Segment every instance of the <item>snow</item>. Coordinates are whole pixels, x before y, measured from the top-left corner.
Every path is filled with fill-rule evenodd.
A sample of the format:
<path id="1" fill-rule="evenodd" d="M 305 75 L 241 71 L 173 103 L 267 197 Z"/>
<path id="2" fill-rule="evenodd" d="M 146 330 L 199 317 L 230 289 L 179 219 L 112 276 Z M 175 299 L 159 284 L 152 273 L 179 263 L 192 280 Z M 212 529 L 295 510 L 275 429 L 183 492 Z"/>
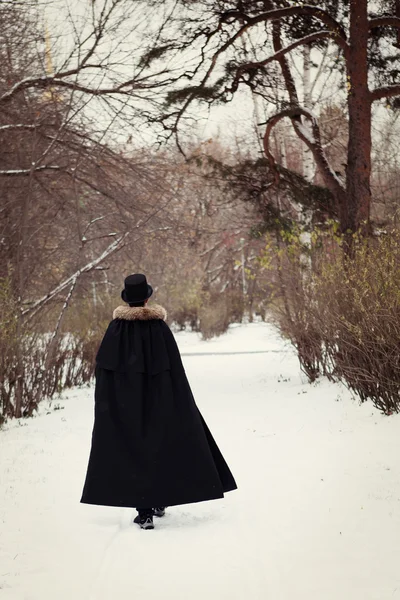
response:
<path id="1" fill-rule="evenodd" d="M 22 123 L 20 124 L 13 124 L 1 125 L 0 127 L 0 131 L 10 130 L 19 129 L 34 129 L 38 126 L 35 124 L 26 124 Z"/>
<path id="2" fill-rule="evenodd" d="M 27 175 L 31 174 L 32 170 L 30 169 L 10 169 L 6 170 L 0 170 L 0 176 L 14 176 Z M 56 165 L 41 165 L 43 166 L 33 167 L 35 172 L 39 171 L 48 170 L 60 170 L 61 167 Z M 32 166 L 36 165 L 32 162 Z"/>
<path id="3" fill-rule="evenodd" d="M 330 172 L 331 176 L 335 179 L 337 183 L 339 183 L 342 188 L 344 189 L 343 185 L 343 181 L 341 179 L 330 166 L 327 162 L 327 166 Z"/>
<path id="4" fill-rule="evenodd" d="M 227 335 L 204 343 L 193 333 L 177 333 L 186 369 L 198 404 L 236 478 L 239 489 L 226 495 L 223 500 L 171 508 L 153 531 L 142 531 L 131 523 L 133 510 L 81 505 L 79 500 L 87 463 L 93 415 L 93 388 L 72 389 L 35 419 L 8 424 L 0 434 L 0 600 L 131 600 L 244 600 L 385 600 L 400 598 L 400 572 L 398 568 L 398 549 L 400 534 L 399 416 L 383 417 L 369 404 L 359 406 L 342 387 L 324 381 L 310 387 L 302 377 L 294 353 L 270 325 L 260 323 L 232 327 Z"/>
<path id="5" fill-rule="evenodd" d="M 39 76 L 35 77 L 28 77 L 24 78 L 20 81 L 15 84 L 5 93 L 0 97 L 0 101 L 3 102 L 7 100 L 13 96 L 18 90 L 26 86 L 26 85 L 38 83 L 46 80 L 49 78 L 46 76 Z"/>

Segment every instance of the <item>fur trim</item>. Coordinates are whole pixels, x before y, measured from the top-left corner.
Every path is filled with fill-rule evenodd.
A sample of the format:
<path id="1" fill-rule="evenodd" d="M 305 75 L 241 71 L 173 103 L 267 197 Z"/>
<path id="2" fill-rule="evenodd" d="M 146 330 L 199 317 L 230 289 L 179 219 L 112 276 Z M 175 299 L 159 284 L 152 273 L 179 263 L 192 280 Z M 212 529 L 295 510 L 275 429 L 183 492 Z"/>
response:
<path id="1" fill-rule="evenodd" d="M 142 307 L 118 306 L 113 313 L 113 319 L 130 320 L 128 321 L 139 320 L 145 321 L 154 319 L 161 320 L 166 320 L 167 316 L 167 312 L 162 306 L 158 305 L 154 305 L 149 307 L 146 306 Z"/>

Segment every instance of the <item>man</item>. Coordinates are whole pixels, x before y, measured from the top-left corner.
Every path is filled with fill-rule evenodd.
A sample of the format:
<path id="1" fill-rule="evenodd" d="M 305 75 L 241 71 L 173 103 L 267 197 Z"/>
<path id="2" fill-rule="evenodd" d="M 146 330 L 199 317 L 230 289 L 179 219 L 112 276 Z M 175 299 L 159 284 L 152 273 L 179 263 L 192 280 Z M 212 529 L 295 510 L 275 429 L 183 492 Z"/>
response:
<path id="1" fill-rule="evenodd" d="M 96 359 L 95 418 L 88 469 L 81 502 L 91 504 L 136 508 L 138 512 L 135 522 L 143 529 L 154 529 L 153 515 L 162 517 L 165 513 L 165 507 L 220 498 L 228 491 L 236 489 L 235 481 L 195 403 L 173 334 L 165 322 L 167 312 L 159 305 L 148 307 L 147 303 L 153 291 L 142 273 L 127 276 L 121 297 L 127 304 L 116 309 L 99 349 Z"/>

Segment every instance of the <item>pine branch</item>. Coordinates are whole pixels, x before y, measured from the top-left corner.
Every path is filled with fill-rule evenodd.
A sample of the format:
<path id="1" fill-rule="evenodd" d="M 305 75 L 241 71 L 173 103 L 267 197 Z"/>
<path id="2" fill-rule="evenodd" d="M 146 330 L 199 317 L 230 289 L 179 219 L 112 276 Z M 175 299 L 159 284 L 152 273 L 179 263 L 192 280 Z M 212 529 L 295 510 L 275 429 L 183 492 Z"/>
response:
<path id="1" fill-rule="evenodd" d="M 395 85 L 391 85 L 382 87 L 376 89 L 371 92 L 371 97 L 372 101 L 381 100 L 379 99 L 394 97 L 400 95 L 400 84 Z"/>

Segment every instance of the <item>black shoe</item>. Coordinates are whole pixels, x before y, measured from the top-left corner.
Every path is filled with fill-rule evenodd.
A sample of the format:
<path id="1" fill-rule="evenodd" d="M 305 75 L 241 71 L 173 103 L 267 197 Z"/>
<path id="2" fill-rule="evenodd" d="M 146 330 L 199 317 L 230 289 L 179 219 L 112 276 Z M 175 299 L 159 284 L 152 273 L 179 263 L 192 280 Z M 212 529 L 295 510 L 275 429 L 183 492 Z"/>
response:
<path id="1" fill-rule="evenodd" d="M 158 517 L 163 517 L 165 514 L 165 508 L 167 507 L 156 507 L 158 508 L 154 508 L 154 515 Z"/>
<path id="2" fill-rule="evenodd" d="M 134 519 L 134 523 L 139 525 L 142 529 L 149 530 L 154 529 L 153 519 L 153 515 L 149 513 L 145 514 L 138 514 Z"/>

